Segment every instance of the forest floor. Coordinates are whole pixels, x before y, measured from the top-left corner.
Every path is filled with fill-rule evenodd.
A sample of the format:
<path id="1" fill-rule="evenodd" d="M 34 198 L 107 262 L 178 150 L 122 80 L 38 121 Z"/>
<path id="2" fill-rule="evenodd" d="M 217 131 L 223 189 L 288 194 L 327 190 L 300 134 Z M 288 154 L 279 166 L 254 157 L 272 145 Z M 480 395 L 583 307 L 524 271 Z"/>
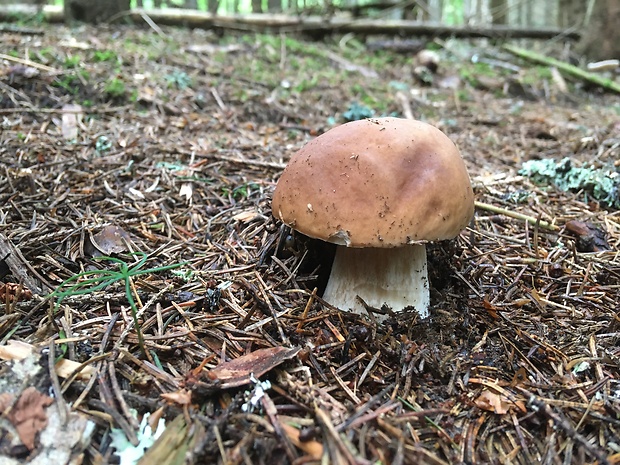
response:
<path id="1" fill-rule="evenodd" d="M 533 66 L 489 44 L 453 41 L 434 43 L 441 59 L 437 73 L 415 73 L 413 54 L 371 49 L 353 37 L 327 37 L 321 43 L 293 36 L 118 27 L 44 28 L 41 35 L 3 32 L 0 68 L 0 357 L 1 463 L 119 463 L 149 443 L 149 433 L 138 426 L 144 417 L 164 432 L 141 463 L 182 463 L 271 464 L 620 463 L 620 218 L 617 187 L 620 152 L 620 97 L 559 76 L 547 67 Z M 305 143 L 344 120 L 367 116 L 410 115 L 439 127 L 458 145 L 469 171 L 478 205 L 474 221 L 455 241 L 429 246 L 432 316 L 422 321 L 413 310 L 377 323 L 372 314 L 356 315 L 334 309 L 319 297 L 329 269 L 330 248 L 291 232 L 272 216 L 270 203 L 274 187 L 290 156 Z M 559 45 L 539 44 L 541 51 L 553 54 Z"/>

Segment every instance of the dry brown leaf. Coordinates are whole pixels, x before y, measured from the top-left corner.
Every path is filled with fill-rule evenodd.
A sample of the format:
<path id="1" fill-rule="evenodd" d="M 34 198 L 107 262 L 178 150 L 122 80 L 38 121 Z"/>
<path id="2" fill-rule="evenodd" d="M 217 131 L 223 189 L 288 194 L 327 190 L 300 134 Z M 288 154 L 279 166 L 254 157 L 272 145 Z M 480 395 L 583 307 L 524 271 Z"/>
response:
<path id="1" fill-rule="evenodd" d="M 35 346 L 19 341 L 9 340 L 6 345 L 0 346 L 0 360 L 22 360 L 34 353 L 36 349 Z M 56 374 L 62 378 L 68 378 L 81 364 L 75 361 L 64 359 L 60 359 L 55 366 Z M 81 369 L 76 378 L 84 380 L 85 379 L 89 379 L 95 371 L 92 366 L 86 366 Z"/>
<path id="2" fill-rule="evenodd" d="M 23 444 L 30 450 L 34 449 L 36 436 L 47 424 L 47 414 L 45 409 L 53 403 L 53 399 L 48 396 L 41 393 L 34 387 L 28 387 L 21 395 L 11 411 L 8 417 L 15 428 Z"/>
<path id="3" fill-rule="evenodd" d="M 509 411 L 510 407 L 510 403 L 506 400 L 504 396 L 490 391 L 486 390 L 474 401 L 475 405 L 484 410 L 493 412 L 497 414 L 505 414 Z"/>
<path id="4" fill-rule="evenodd" d="M 14 395 L 9 393 L 1 393 L 0 396 L 0 414 L 3 414 L 12 404 L 14 400 Z"/>
<path id="5" fill-rule="evenodd" d="M 255 209 L 251 209 L 249 210 L 241 211 L 241 212 L 233 216 L 234 221 L 248 222 L 254 219 L 258 216 L 258 211 Z"/>
<path id="6" fill-rule="evenodd" d="M 165 400 L 169 402 L 178 404 L 183 405 L 191 405 L 191 392 L 185 389 L 181 389 L 174 392 L 161 394 L 161 397 Z"/>
<path id="7" fill-rule="evenodd" d="M 216 386 L 222 389 L 241 386 L 249 383 L 252 374 L 257 378 L 271 370 L 283 362 L 294 357 L 299 352 L 300 348 L 272 347 L 258 350 L 242 356 L 234 360 L 227 362 L 221 364 L 207 373 L 208 380 L 219 383 Z"/>
<path id="8" fill-rule="evenodd" d="M 315 460 L 320 460 L 323 455 L 323 445 L 317 441 L 313 440 L 305 441 L 300 440 L 300 431 L 296 428 L 287 424 L 281 424 L 282 429 L 291 442 L 297 447 L 309 455 Z"/>
<path id="9" fill-rule="evenodd" d="M 494 319 L 499 319 L 498 310 L 499 309 L 495 306 L 489 301 L 487 296 L 485 296 L 483 300 L 483 305 L 484 307 L 487 311 L 490 316 Z"/>
<path id="10" fill-rule="evenodd" d="M 113 225 L 109 225 L 90 237 L 92 245 L 101 253 L 107 256 L 120 253 L 127 250 L 127 242 L 131 241 L 129 234 L 123 228 Z M 100 255 L 95 253 L 91 253 L 91 255 Z"/>
<path id="11" fill-rule="evenodd" d="M 4 345 L 0 345 L 0 360 L 21 360 L 32 354 L 35 348 L 32 345 L 19 341 L 14 340 L 10 340 Z"/>

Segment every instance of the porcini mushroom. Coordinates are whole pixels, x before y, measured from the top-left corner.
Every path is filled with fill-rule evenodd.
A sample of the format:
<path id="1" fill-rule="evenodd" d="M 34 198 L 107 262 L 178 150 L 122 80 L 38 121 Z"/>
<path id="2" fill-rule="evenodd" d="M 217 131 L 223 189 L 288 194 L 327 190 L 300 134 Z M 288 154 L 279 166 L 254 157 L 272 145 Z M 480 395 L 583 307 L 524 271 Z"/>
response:
<path id="1" fill-rule="evenodd" d="M 332 129 L 311 141 L 293 155 L 278 182 L 273 196 L 272 209 L 274 216 L 296 230 L 308 236 L 338 244 L 329 280 L 323 298 L 338 308 L 361 312 L 360 297 L 370 306 L 378 308 L 386 305 L 396 312 L 413 306 L 423 319 L 429 315 L 429 291 L 425 244 L 430 241 L 453 239 L 472 220 L 474 209 L 473 192 L 465 165 L 458 150 L 449 138 L 437 128 L 423 122 L 396 118 L 374 118 L 347 123 Z"/>

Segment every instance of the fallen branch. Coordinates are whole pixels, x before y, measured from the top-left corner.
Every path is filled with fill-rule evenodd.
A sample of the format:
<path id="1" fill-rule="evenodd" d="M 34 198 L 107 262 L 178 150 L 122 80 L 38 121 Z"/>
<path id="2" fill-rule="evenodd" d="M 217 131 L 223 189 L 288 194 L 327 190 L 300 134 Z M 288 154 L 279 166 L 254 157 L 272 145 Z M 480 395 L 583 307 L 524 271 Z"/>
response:
<path id="1" fill-rule="evenodd" d="M 572 76 L 582 80 L 599 86 L 606 89 L 620 94 L 620 84 L 609 78 L 604 77 L 600 75 L 586 71 L 580 68 L 556 59 L 524 49 L 507 44 L 503 46 L 503 49 L 519 57 L 535 63 L 557 68 L 561 72 Z"/>
<path id="2" fill-rule="evenodd" d="M 137 24 L 143 22 L 145 14 L 156 25 L 182 25 L 194 28 L 198 27 L 207 29 L 214 28 L 238 30 L 273 31 L 313 31 L 345 33 L 377 34 L 469 38 L 515 38 L 550 39 L 560 36 L 568 40 L 579 40 L 580 36 L 579 32 L 553 28 L 520 28 L 502 25 L 495 25 L 490 27 L 450 26 L 438 23 L 400 20 L 353 19 L 344 17 L 304 16 L 281 14 L 250 14 L 216 15 L 206 12 L 187 9 L 166 8 L 162 9 L 131 9 L 124 17 L 128 17 Z M 0 21 L 14 21 L 21 15 L 34 15 L 38 11 L 34 5 L 0 6 Z M 44 19 L 49 22 L 62 22 L 64 17 L 62 7 L 53 5 L 46 5 L 43 10 Z"/>

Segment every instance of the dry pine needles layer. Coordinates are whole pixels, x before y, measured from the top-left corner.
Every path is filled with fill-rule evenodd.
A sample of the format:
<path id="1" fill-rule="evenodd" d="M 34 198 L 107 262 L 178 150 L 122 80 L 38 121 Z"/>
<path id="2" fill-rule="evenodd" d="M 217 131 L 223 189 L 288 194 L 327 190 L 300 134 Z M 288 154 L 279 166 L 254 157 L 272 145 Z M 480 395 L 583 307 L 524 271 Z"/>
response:
<path id="1" fill-rule="evenodd" d="M 620 217 L 577 195 L 538 187 L 515 172 L 525 159 L 571 153 L 577 159 L 615 160 L 619 154 L 612 123 L 587 124 L 600 109 L 547 111 L 544 104 L 530 101 L 528 111 L 515 113 L 513 98 L 499 99 L 472 89 L 472 102 L 452 101 L 438 107 L 420 97 L 420 116 L 444 128 L 458 143 L 470 169 L 478 201 L 531 217 L 532 223 L 480 208 L 472 225 L 455 241 L 430 250 L 433 310 L 429 322 L 407 313 L 378 326 L 369 316 L 356 316 L 333 309 L 314 290 L 323 280 L 330 249 L 292 234 L 271 218 L 270 201 L 274 183 L 288 156 L 351 95 L 318 87 L 284 96 L 239 71 L 259 49 L 246 44 L 221 62 L 188 53 L 161 53 L 160 62 L 145 60 L 141 51 L 128 48 L 120 62 L 125 74 L 154 75 L 182 70 L 209 89 L 208 99 L 191 88 L 165 89 L 149 82 L 140 84 L 141 112 L 128 103 L 114 109 L 101 102 L 87 120 L 75 119 L 80 132 L 76 144 L 62 141 L 61 108 L 75 97 L 48 85 L 46 75 L 13 82 L 4 107 L 12 112 L 0 136 L 0 238 L 3 247 L 18 258 L 9 271 L 35 280 L 39 294 L 28 294 L 18 282 L 3 288 L 2 342 L 19 340 L 46 347 L 78 364 L 63 382 L 55 365 L 38 385 L 51 386 L 56 394 L 98 424 L 87 454 L 93 462 L 111 457 L 107 433 L 111 424 L 135 442 L 137 423 L 129 409 L 152 413 L 161 407 L 170 420 L 183 411 L 187 416 L 169 423 L 171 430 L 184 422 L 193 426 L 182 442 L 199 463 L 307 463 L 326 455 L 331 463 L 569 463 L 617 463 L 620 450 L 619 288 Z M 216 367 L 238 360 L 255 363 L 272 386 L 255 410 L 247 410 L 249 385 L 239 385 Z M 607 251 L 581 253 L 579 239 L 565 227 L 570 220 L 589 222 L 606 231 Z M 108 286 L 56 300 L 45 298 L 57 285 L 79 274 L 112 278 Z M 282 50 L 269 49 L 260 57 L 285 79 L 297 74 Z M 167 39 L 150 38 L 156 47 L 184 50 L 196 37 L 169 30 Z M 109 77 L 109 66 L 93 64 L 85 88 L 100 89 Z M 107 272 L 119 265 L 96 258 L 107 253 L 123 260 L 129 271 L 126 282 Z M 127 295 L 134 297 L 146 354 L 142 354 Z M 378 80 L 367 85 L 398 108 L 400 104 Z M 120 30 L 122 40 L 141 43 L 141 31 Z M 404 72 L 392 67 L 381 71 L 386 82 Z M 112 40 L 107 31 L 89 31 L 105 44 Z M 279 348 L 301 348 L 280 359 Z M 250 370 L 241 363 L 235 368 L 246 378 Z M 51 44 L 62 30 L 47 31 Z M 76 376 L 84 365 L 91 368 L 87 376 Z M 359 78 L 342 72 L 342 83 Z M 213 36 L 200 39 L 222 48 Z M 136 251 L 148 255 L 142 265 Z M 545 230 L 542 220 L 558 226 Z M 15 48 L 26 46 L 15 36 Z"/>

